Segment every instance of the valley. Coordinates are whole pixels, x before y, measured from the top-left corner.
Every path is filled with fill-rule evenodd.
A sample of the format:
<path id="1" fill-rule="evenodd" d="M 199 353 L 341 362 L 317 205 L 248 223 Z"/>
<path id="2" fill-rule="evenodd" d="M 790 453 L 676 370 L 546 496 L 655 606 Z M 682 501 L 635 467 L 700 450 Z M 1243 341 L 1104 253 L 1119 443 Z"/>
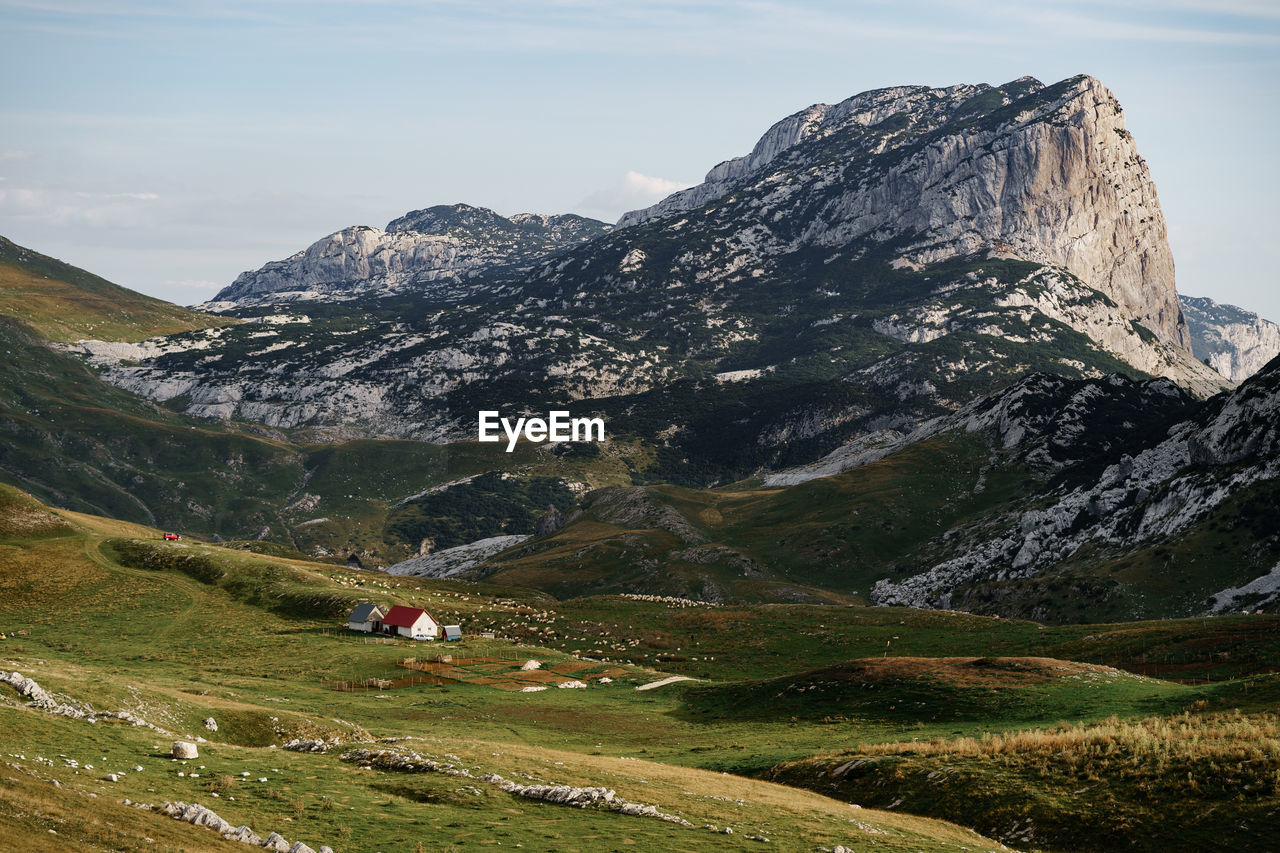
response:
<path id="1" fill-rule="evenodd" d="M 210 300 L 183 309 L 0 237 L 0 849 L 277 850 L 304 853 L 510 847 L 542 851 L 653 850 L 1265 850 L 1280 829 L 1280 335 L 1275 324 L 1240 307 L 1178 293 L 1164 213 L 1119 101 L 1097 78 L 1082 74 L 1048 85 L 1028 76 L 1000 85 L 892 86 L 805 108 L 772 124 L 749 153 L 715 164 L 702 181 L 608 222 L 574 214 L 502 213 L 462 202 L 413 209 L 379 227 L 352 224 L 237 277 Z M 424 618 L 461 639 L 415 640 L 393 632 Z"/>
<path id="2" fill-rule="evenodd" d="M 995 849 L 995 842 L 915 813 L 956 821 L 1016 847 L 1093 850 L 1115 826 L 1067 832 L 1072 809 L 1150 809 L 1107 789 L 1076 793 L 1067 807 L 994 798 L 960 815 L 944 807 L 1019 762 L 1025 732 L 1081 726 L 1091 744 L 1115 743 L 1090 759 L 1094 775 L 1147 759 L 1133 732 L 1156 726 L 1181 765 L 1202 781 L 1191 799 L 1175 794 L 1193 818 L 1176 831 L 1255 842 L 1280 802 L 1274 784 L 1277 741 L 1270 732 L 1277 636 L 1274 615 L 1063 627 L 950 613 L 824 605 L 750 605 L 733 607 L 611 596 L 558 601 L 540 593 L 450 581 L 396 578 L 192 543 L 164 543 L 156 531 L 91 516 L 49 511 L 15 491 L 3 497 L 4 664 L 74 706 L 93 705 L 98 722 L 35 709 L 8 686 L 0 686 L 0 733 L 11 791 L 0 808 L 0 839 L 47 839 L 50 845 L 129 846 L 144 834 L 176 849 L 236 849 L 211 832 L 127 803 L 199 802 L 231 823 L 338 850 L 428 844 L 519 843 L 530 849 L 593 849 L 599 844 L 677 845 L 683 849 L 755 849 L 764 836 L 775 849 L 812 850 L 816 845 L 902 849 Z M 402 675 L 401 658 L 439 655 L 494 660 L 487 671 L 516 670 L 527 660 L 587 678 L 587 688 L 513 692 L 455 669 L 442 682 L 344 692 L 337 683 Z M 370 644 L 338 626 L 357 600 L 411 603 L 464 626 L 465 640 L 447 645 Z M 481 779 L 493 773 L 518 782 L 612 788 L 620 801 L 647 803 L 690 824 L 530 801 Z M 1251 740 L 1244 798 L 1224 793 L 1243 784 L 1220 759 L 1206 759 L 1193 744 L 1229 739 L 1236 730 Z M 359 749 L 414 754 L 443 768 L 427 773 L 355 768 L 344 758 Z M 872 765 L 829 786 L 825 768 L 866 754 Z M 200 759 L 184 763 L 167 757 L 170 740 L 199 738 Z M 1155 850 L 1173 841 L 1138 811 L 1131 812 Z M 896 754 L 914 763 L 886 777 L 878 768 Z M 694 679 L 639 692 L 670 673 Z M 1145 797 L 1175 797 L 1134 777 Z M 297 739 L 319 742 L 314 753 L 285 747 Z M 104 718 L 107 711 L 128 710 L 134 723 Z M 767 783 L 771 778 L 816 791 L 812 794 Z"/>

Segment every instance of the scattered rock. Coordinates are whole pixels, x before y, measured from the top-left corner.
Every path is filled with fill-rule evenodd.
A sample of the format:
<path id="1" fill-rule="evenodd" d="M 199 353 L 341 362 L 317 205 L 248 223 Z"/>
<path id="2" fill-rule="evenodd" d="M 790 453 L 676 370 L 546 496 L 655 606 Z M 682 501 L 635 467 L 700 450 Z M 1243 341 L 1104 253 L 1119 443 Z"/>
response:
<path id="1" fill-rule="evenodd" d="M 502 790 L 515 796 L 579 808 L 596 808 L 632 816 L 648 817 L 687 827 L 694 825 L 678 816 L 661 812 L 656 806 L 619 801 L 613 790 L 602 787 L 579 787 L 566 785 L 544 784 L 523 785 L 506 779 L 497 774 L 489 774 L 479 778 L 485 782 L 496 785 Z M 386 750 L 355 749 L 343 754 L 339 759 L 365 768 L 409 772 L 441 772 L 446 774 L 471 777 L 469 772 L 411 752 L 403 753 Z"/>
<path id="2" fill-rule="evenodd" d="M 296 738 L 282 745 L 284 749 L 298 752 L 323 753 L 329 748 L 338 744 L 338 740 L 327 741 L 320 739 L 312 739 Z"/>
<path id="3" fill-rule="evenodd" d="M 213 717 L 209 717 L 204 720 L 204 724 L 207 730 L 214 732 L 218 732 L 218 725 L 216 721 Z"/>

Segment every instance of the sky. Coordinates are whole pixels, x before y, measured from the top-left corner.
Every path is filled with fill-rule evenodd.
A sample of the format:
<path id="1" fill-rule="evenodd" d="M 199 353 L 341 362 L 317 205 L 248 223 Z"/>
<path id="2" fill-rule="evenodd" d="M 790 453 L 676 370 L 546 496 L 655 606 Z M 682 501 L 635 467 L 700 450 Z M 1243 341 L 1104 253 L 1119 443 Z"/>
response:
<path id="1" fill-rule="evenodd" d="M 0 235 L 140 291 L 187 305 L 207 300 L 241 272 L 289 255 L 343 226 L 384 224 L 411 209 L 463 201 L 503 212 L 579 213 L 609 220 L 700 180 L 715 163 L 747 152 L 772 123 L 813 103 L 838 101 L 867 89 L 903 84 L 1002 83 L 1029 74 L 1048 84 L 1081 72 L 1100 78 L 1120 99 L 1128 125 L 1154 177 L 1169 227 L 1180 292 L 1213 297 L 1280 320 L 1279 266 L 1280 0 L 1082 0 L 1034 2 L 769 2 L 622 0 L 219 0 L 195 3 L 141 0 L 0 0 Z"/>

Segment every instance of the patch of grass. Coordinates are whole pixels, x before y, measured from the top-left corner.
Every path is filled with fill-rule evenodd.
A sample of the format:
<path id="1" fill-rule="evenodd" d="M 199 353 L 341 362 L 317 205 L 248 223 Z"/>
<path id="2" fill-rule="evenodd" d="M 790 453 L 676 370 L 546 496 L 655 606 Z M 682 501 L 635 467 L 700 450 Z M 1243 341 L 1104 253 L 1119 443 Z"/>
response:
<path id="1" fill-rule="evenodd" d="M 1230 838 L 1233 849 L 1267 849 L 1274 829 L 1274 813 L 1280 801 L 1280 723 L 1274 715 L 1190 714 L 1127 720 L 1113 718 L 1098 723 L 957 738 L 863 745 L 844 753 L 780 765 L 771 775 L 775 780 L 804 786 L 872 806 L 894 804 L 917 813 L 962 821 L 1008 843 L 1062 850 L 1130 849 L 1147 850 L 1215 849 Z"/>
<path id="2" fill-rule="evenodd" d="M 1063 628 L 949 613 L 813 605 L 689 606 L 609 595 L 560 603 L 537 591 L 392 577 L 193 542 L 162 543 L 134 524 L 65 513 L 69 533 L 8 542 L 0 551 L 0 626 L 5 668 L 30 675 L 71 701 L 130 711 L 166 729 L 167 735 L 105 719 L 93 725 L 20 707 L 12 690 L 0 686 L 0 743 L 22 744 L 13 774 L 56 778 L 69 790 L 143 802 L 200 801 L 232 821 L 308 842 L 350 845 L 356 837 L 385 850 L 422 831 L 431 843 L 466 844 L 481 838 L 540 849 L 597 834 L 593 844 L 719 849 L 755 846 L 744 837 L 761 833 L 784 849 L 875 841 L 890 849 L 938 849 L 987 843 L 936 822 L 864 809 L 851 817 L 847 804 L 723 775 L 718 770 L 752 774 L 844 744 L 873 744 L 1055 727 L 1060 719 L 1098 723 L 1111 713 L 1134 716 L 1199 706 L 1206 710 L 1273 701 L 1269 682 L 1183 687 L 1101 672 L 1096 683 L 1069 679 L 1093 670 L 1066 662 L 1024 666 L 998 658 L 1070 647 L 1097 655 L 1140 655 L 1142 635 L 1195 655 L 1238 644 L 1263 642 L 1249 633 L 1269 617 L 1198 622 Z M 507 778 L 614 787 L 622 797 L 686 816 L 695 829 L 520 800 L 457 776 L 354 771 L 334 754 L 299 754 L 273 748 L 298 735 L 354 743 L 382 737 L 438 758 L 452 754 L 476 776 L 495 771 Z M 295 594 L 413 604 L 464 626 L 466 639 L 449 645 L 368 644 L 322 610 L 289 604 Z M 404 658 L 454 654 L 454 680 L 352 691 L 334 689 L 339 680 L 404 678 Z M 538 659 L 553 678 L 592 675 L 588 689 L 515 693 L 503 684 L 524 659 Z M 882 654 L 888 643 L 894 656 L 867 665 L 891 668 L 861 679 L 877 685 L 861 697 L 856 677 L 829 691 L 813 666 Z M 165 756 L 170 739 L 205 737 L 200 759 L 181 768 Z M 673 670 L 701 678 L 645 692 L 632 689 Z M 0 831 L 44 831 L 0 810 Z M 961 648 L 979 660 L 941 662 L 906 658 L 955 654 Z M 696 829 L 702 821 L 735 827 L 732 838 Z M 99 829 L 67 829 L 70 839 L 99 839 Z M 956 701 L 973 713 L 954 715 L 937 706 Z M 106 818 L 157 839 L 152 827 Z M 931 704 L 931 709 L 896 701 L 901 693 Z M 715 714 L 692 714 L 704 696 Z M 101 777 L 122 768 L 127 774 L 114 784 Z M 613 671 L 612 684 L 593 677 Z"/>
<path id="3" fill-rule="evenodd" d="M 17 245 L 0 236 L 0 312 L 28 324 L 49 340 L 66 342 L 84 339 L 139 341 L 149 337 L 234 323 L 239 321 L 197 312 L 129 290 L 71 265 Z"/>

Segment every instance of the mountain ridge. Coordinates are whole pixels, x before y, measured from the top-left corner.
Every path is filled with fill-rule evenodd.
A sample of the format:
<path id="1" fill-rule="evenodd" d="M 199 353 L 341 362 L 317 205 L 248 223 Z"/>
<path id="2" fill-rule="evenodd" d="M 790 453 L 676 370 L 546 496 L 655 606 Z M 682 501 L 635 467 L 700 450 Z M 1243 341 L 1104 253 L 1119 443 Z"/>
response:
<path id="1" fill-rule="evenodd" d="M 168 334 L 236 322 L 232 319 L 211 316 L 133 291 L 80 268 L 17 244 L 0 235 L 0 313 L 14 317 L 52 341 L 67 342 L 90 338 L 135 342 L 155 335 Z"/>
<path id="2" fill-rule="evenodd" d="M 575 215 L 516 214 L 509 219 L 485 208 L 456 203 L 411 211 L 389 222 L 385 229 L 354 225 L 333 233 L 290 257 L 244 273 L 201 307 L 226 312 L 238 307 L 315 299 L 350 299 L 373 293 L 392 293 L 417 287 L 441 294 L 459 295 L 469 293 L 468 280 L 498 268 L 527 266 L 543 256 L 561 251 L 610 230 L 607 224 Z"/>
<path id="3" fill-rule="evenodd" d="M 527 414 L 570 403 L 612 418 L 615 428 L 671 448 L 645 477 L 720 482 L 815 459 L 847 441 L 887 427 L 905 431 L 1039 369 L 1077 377 L 1115 372 L 1170 377 L 1206 397 L 1231 384 L 1180 347 L 1185 333 L 1155 189 L 1110 93 L 1093 78 L 1078 77 L 1047 87 L 1025 78 L 1001 87 L 904 88 L 857 95 L 841 107 L 802 112 L 790 130 L 766 132 L 758 165 L 716 167 L 711 175 L 733 177 L 732 190 L 700 206 L 607 230 L 549 256 L 453 263 L 456 236 L 421 236 L 435 258 L 423 269 L 385 273 L 399 255 L 376 251 L 389 234 L 364 228 L 329 250 L 323 240 L 289 262 L 330 282 L 314 289 L 264 293 L 264 303 L 231 309 L 245 318 L 261 316 L 284 298 L 302 321 L 211 336 L 180 336 L 161 346 L 110 358 L 86 345 L 109 381 L 192 414 L 359 435 L 455 440 L 474 430 L 473 411 L 514 406 Z M 539 228 L 457 205 L 407 214 L 395 228 Z M 732 460 L 711 433 L 723 413 L 735 426 L 729 445 L 750 451 Z M 396 229 L 388 238 L 418 244 L 419 232 Z M 681 459 L 694 459 L 707 473 L 681 472 Z M 305 258 L 329 252 L 331 259 L 307 268 Z"/>
<path id="4" fill-rule="evenodd" d="M 1184 295 L 1180 297 L 1192 336 L 1192 353 L 1231 381 L 1240 382 L 1255 374 L 1280 352 L 1280 325 L 1233 305 L 1221 304 L 1207 297 L 1194 297 Z"/>

